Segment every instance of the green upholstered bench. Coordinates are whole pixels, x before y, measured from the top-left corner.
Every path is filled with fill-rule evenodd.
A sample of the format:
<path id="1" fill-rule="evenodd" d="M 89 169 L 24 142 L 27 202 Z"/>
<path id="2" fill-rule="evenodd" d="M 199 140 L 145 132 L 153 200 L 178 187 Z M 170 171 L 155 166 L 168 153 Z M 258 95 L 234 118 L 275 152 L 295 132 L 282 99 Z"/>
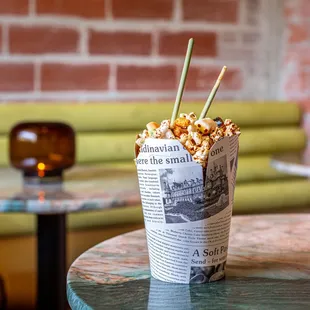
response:
<path id="1" fill-rule="evenodd" d="M 299 151 L 305 148 L 306 142 L 305 133 L 300 126 L 301 112 L 295 103 L 277 102 L 251 103 L 243 102 L 215 102 L 210 110 L 209 117 L 215 117 L 230 118 L 241 127 L 242 133 L 240 140 L 240 152 L 235 199 L 234 214 L 243 214 L 265 212 L 290 211 L 296 208 L 306 206 L 310 201 L 309 185 L 307 180 L 278 172 L 271 168 L 269 164 L 271 154 L 286 151 Z M 81 165 L 98 165 L 98 168 L 106 166 L 118 169 L 134 170 L 133 155 L 133 146 L 136 133 L 141 131 L 150 120 L 158 121 L 170 117 L 173 103 L 151 103 L 73 104 L 63 103 L 51 104 L 37 103 L 35 104 L 12 104 L 0 106 L 0 166 L 8 166 L 8 140 L 7 135 L 10 128 L 17 122 L 25 120 L 55 120 L 67 122 L 73 126 L 77 133 L 77 162 Z M 91 227 L 115 224 L 142 223 L 141 207 L 137 206 L 130 209 L 104 211 L 70 214 L 68 223 L 69 229 L 84 229 Z M 31 215 L 0 215 L 0 234 L 29 233 L 35 230 L 34 219 Z M 181 111 L 201 113 L 202 103 L 182 103 Z M 69 171 L 65 178 L 74 178 L 74 174 Z M 104 214 L 110 213 L 108 217 Z"/>

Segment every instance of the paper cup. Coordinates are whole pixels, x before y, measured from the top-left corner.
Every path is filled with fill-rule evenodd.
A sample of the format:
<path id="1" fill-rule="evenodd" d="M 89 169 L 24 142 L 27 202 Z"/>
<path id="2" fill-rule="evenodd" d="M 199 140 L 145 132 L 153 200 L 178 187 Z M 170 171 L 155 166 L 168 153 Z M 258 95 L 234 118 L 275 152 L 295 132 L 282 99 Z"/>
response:
<path id="1" fill-rule="evenodd" d="M 238 136 L 225 137 L 214 144 L 209 153 L 208 166 L 204 169 L 201 165 L 194 161 L 191 155 L 178 140 L 158 139 L 147 139 L 136 158 L 136 163 L 146 232 L 151 271 L 152 277 L 166 282 L 181 283 L 204 283 L 216 281 L 224 277 L 227 254 L 238 158 L 238 151 L 239 141 Z"/>

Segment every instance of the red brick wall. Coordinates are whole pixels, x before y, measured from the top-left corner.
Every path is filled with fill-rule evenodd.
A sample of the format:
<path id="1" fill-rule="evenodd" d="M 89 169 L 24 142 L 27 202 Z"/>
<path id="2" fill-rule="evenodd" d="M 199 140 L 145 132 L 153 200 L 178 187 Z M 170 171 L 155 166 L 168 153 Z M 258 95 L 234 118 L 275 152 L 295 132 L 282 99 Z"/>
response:
<path id="1" fill-rule="evenodd" d="M 263 99 L 267 97 L 266 93 L 267 81 L 264 70 L 259 64 L 264 61 L 263 41 L 266 34 L 263 27 L 261 0 L 244 1 L 240 0 L 137 0 L 133 1 L 123 0 L 0 0 L 0 101 L 25 100 L 76 100 L 80 101 L 97 100 L 158 100 L 174 98 L 187 45 L 187 40 L 191 37 L 195 38 L 193 58 L 186 91 L 186 98 L 195 99 L 204 99 L 222 66 L 227 65 L 229 69 L 223 82 L 218 98 L 241 99 Z"/>
<path id="2" fill-rule="evenodd" d="M 284 15 L 284 24 L 285 33 L 284 37 L 285 41 L 285 49 L 282 67 L 283 76 L 281 92 L 283 98 L 293 100 L 301 104 L 304 109 L 304 124 L 307 131 L 309 139 L 308 145 L 308 150 L 310 155 L 310 0 L 285 0 Z"/>

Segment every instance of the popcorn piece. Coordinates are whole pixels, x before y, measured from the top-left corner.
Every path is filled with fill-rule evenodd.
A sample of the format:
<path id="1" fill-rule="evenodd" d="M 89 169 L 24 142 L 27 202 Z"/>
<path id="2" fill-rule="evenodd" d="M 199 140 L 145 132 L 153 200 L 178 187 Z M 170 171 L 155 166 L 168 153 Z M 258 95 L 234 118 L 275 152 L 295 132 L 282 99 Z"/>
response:
<path id="1" fill-rule="evenodd" d="M 155 130 L 161 126 L 157 123 L 155 122 L 149 122 L 146 126 L 149 133 L 153 132 Z"/>
<path id="2" fill-rule="evenodd" d="M 229 119 L 226 119 L 224 123 L 225 127 L 226 125 L 225 136 L 241 135 L 240 134 L 240 128 L 234 123 Z"/>
<path id="3" fill-rule="evenodd" d="M 190 114 L 181 113 L 180 116 L 181 118 L 185 118 L 191 123 L 189 124 L 193 124 L 197 119 L 197 117 L 195 113 L 193 112 L 188 113 Z"/>
<path id="4" fill-rule="evenodd" d="M 190 124 L 192 125 L 189 125 L 187 129 L 189 133 L 192 132 L 197 132 L 197 128 L 194 124 Z"/>
<path id="5" fill-rule="evenodd" d="M 225 119 L 224 124 L 226 126 L 231 125 L 232 124 L 232 120 L 230 119 Z"/>
<path id="6" fill-rule="evenodd" d="M 182 117 L 178 118 L 177 118 L 174 123 L 174 126 L 180 127 L 184 129 L 185 129 L 190 125 L 190 121 L 186 118 Z"/>
<path id="7" fill-rule="evenodd" d="M 198 131 L 199 131 L 203 134 L 207 134 L 211 133 L 217 128 L 217 124 L 210 118 L 203 118 L 205 119 L 197 120 L 195 123 L 196 126 Z"/>
<path id="8" fill-rule="evenodd" d="M 225 129 L 217 127 L 214 132 L 210 134 L 210 137 L 213 141 L 214 142 L 218 141 L 223 137 L 225 136 L 225 131 L 224 131 Z"/>
<path id="9" fill-rule="evenodd" d="M 185 131 L 180 127 L 175 127 L 173 130 L 173 135 L 174 133 L 175 137 L 180 138 L 182 134 L 186 133 L 186 131 Z"/>
<path id="10" fill-rule="evenodd" d="M 142 138 L 144 138 L 144 139 L 149 137 L 149 133 L 148 130 L 143 130 L 142 134 L 138 135 Z"/>
<path id="11" fill-rule="evenodd" d="M 206 136 L 202 142 L 202 146 L 208 149 L 211 149 L 212 145 L 214 144 L 212 140 L 209 136 Z"/>
<path id="12" fill-rule="evenodd" d="M 202 164 L 203 167 L 206 167 L 207 165 L 207 160 L 209 152 L 209 149 L 205 148 L 206 149 L 201 149 L 196 152 L 193 157 L 193 159 L 201 164 Z"/>
<path id="13" fill-rule="evenodd" d="M 170 139 L 174 139 L 175 137 L 173 133 L 169 128 L 165 133 L 164 136 L 164 138 Z"/>
<path id="14" fill-rule="evenodd" d="M 170 129 L 170 122 L 169 120 L 165 120 L 161 122 L 160 126 L 156 129 L 154 134 L 154 138 L 169 138 L 167 139 L 175 138 L 174 134 L 173 133 Z"/>
<path id="15" fill-rule="evenodd" d="M 189 135 L 194 141 L 196 145 L 201 145 L 202 141 L 202 135 L 200 133 L 196 132 L 190 132 Z"/>
<path id="16" fill-rule="evenodd" d="M 163 122 L 162 120 L 160 127 L 158 128 L 161 128 L 163 132 L 166 132 L 170 127 L 170 120 L 164 120 Z"/>
<path id="17" fill-rule="evenodd" d="M 184 145 L 185 143 L 189 138 L 189 136 L 188 135 L 184 133 L 185 134 L 181 134 L 181 137 L 180 135 L 179 140 L 181 143 L 182 144 Z"/>
<path id="18" fill-rule="evenodd" d="M 196 152 L 196 148 L 194 144 L 191 140 L 188 140 L 185 142 L 185 146 L 191 155 L 192 155 Z"/>
<path id="19" fill-rule="evenodd" d="M 142 147 L 143 143 L 144 145 L 145 139 L 145 138 L 140 137 L 136 140 L 136 144 L 140 147 Z"/>
<path id="20" fill-rule="evenodd" d="M 191 123 L 191 124 L 195 122 L 197 119 L 197 117 L 195 113 L 194 112 L 190 112 L 187 117 L 190 121 Z"/>

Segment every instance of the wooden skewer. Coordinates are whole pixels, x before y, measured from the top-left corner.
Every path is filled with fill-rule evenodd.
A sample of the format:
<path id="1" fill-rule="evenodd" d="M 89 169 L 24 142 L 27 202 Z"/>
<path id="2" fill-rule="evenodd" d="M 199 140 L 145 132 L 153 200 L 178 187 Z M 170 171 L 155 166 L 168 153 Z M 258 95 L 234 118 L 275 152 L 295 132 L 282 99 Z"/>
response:
<path id="1" fill-rule="evenodd" d="M 207 114 L 210 107 L 218 89 L 220 85 L 220 83 L 228 67 L 224 66 L 221 71 L 215 84 L 212 89 L 203 109 L 200 115 L 199 119 L 204 119 Z"/>
<path id="2" fill-rule="evenodd" d="M 194 42 L 194 38 L 191 38 L 188 43 L 188 45 L 185 59 L 179 84 L 179 85 L 176 98 L 172 115 L 171 120 L 170 126 L 174 126 L 173 125 L 174 122 L 177 117 L 180 105 L 182 98 L 185 85 L 185 83 L 189 67 L 191 59 Z"/>

